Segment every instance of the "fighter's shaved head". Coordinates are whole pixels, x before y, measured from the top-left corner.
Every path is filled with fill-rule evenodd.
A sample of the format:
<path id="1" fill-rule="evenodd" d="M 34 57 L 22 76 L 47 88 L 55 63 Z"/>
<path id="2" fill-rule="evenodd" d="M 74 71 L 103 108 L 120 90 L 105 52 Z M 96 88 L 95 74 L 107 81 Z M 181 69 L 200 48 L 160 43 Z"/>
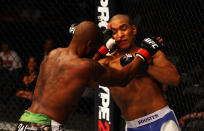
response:
<path id="1" fill-rule="evenodd" d="M 115 15 L 111 18 L 109 22 L 111 23 L 113 21 L 118 20 L 122 20 L 120 19 L 125 20 L 131 25 L 132 25 L 132 23 L 128 15 L 122 14 L 119 14 Z"/>
<path id="2" fill-rule="evenodd" d="M 90 21 L 84 21 L 80 23 L 77 27 L 74 33 L 73 39 L 78 41 L 78 43 L 83 43 L 89 41 L 94 41 L 94 42 L 98 41 L 102 41 L 102 33 L 98 26 L 94 23 Z"/>

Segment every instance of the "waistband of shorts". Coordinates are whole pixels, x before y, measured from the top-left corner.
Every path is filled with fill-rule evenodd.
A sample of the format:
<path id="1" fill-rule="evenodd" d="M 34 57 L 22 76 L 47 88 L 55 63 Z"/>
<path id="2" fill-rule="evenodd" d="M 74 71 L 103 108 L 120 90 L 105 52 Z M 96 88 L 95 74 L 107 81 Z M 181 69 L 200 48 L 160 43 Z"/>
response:
<path id="1" fill-rule="evenodd" d="M 19 121 L 25 122 L 29 122 L 42 124 L 47 125 L 51 125 L 51 119 L 47 116 L 43 114 L 29 112 L 28 110 L 25 110 L 23 114 L 20 118 Z"/>
<path id="2" fill-rule="evenodd" d="M 172 111 L 169 107 L 168 105 L 166 106 L 161 109 L 146 116 L 130 121 L 126 121 L 126 124 L 127 128 L 134 128 L 142 126 L 153 122 L 159 119 L 160 119 L 170 112 Z"/>

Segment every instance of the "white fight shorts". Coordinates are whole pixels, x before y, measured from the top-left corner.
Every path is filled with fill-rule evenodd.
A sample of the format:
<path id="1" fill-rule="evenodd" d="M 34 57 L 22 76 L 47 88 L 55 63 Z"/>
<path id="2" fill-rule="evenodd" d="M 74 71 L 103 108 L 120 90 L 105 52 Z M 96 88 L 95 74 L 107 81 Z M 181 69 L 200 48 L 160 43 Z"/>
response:
<path id="1" fill-rule="evenodd" d="M 181 131 L 180 127 L 179 126 L 178 122 L 173 111 L 173 110 L 170 109 L 169 106 L 165 106 L 165 107 L 155 112 L 143 117 L 130 121 L 126 121 L 126 131 Z"/>

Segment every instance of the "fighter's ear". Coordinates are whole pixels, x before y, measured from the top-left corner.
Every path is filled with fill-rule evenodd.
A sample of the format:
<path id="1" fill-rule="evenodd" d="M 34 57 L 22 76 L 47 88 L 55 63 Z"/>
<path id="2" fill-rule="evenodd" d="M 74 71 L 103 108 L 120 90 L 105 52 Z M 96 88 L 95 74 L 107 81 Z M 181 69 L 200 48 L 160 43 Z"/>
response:
<path id="1" fill-rule="evenodd" d="M 108 23 L 107 28 L 107 29 L 111 29 L 111 23 Z"/>
<path id="2" fill-rule="evenodd" d="M 132 25 L 133 34 L 136 35 L 137 31 L 137 29 L 135 25 Z"/>

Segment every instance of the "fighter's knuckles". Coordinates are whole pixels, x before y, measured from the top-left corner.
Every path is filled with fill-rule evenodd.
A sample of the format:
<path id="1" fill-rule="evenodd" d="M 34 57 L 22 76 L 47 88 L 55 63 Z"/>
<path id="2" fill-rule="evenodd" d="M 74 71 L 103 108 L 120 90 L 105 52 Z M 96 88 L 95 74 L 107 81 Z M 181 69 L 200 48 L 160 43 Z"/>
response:
<path id="1" fill-rule="evenodd" d="M 159 46 L 163 47 L 164 46 L 164 42 L 163 44 L 164 41 L 163 38 L 159 37 L 151 37 L 154 39 L 158 42 Z"/>

